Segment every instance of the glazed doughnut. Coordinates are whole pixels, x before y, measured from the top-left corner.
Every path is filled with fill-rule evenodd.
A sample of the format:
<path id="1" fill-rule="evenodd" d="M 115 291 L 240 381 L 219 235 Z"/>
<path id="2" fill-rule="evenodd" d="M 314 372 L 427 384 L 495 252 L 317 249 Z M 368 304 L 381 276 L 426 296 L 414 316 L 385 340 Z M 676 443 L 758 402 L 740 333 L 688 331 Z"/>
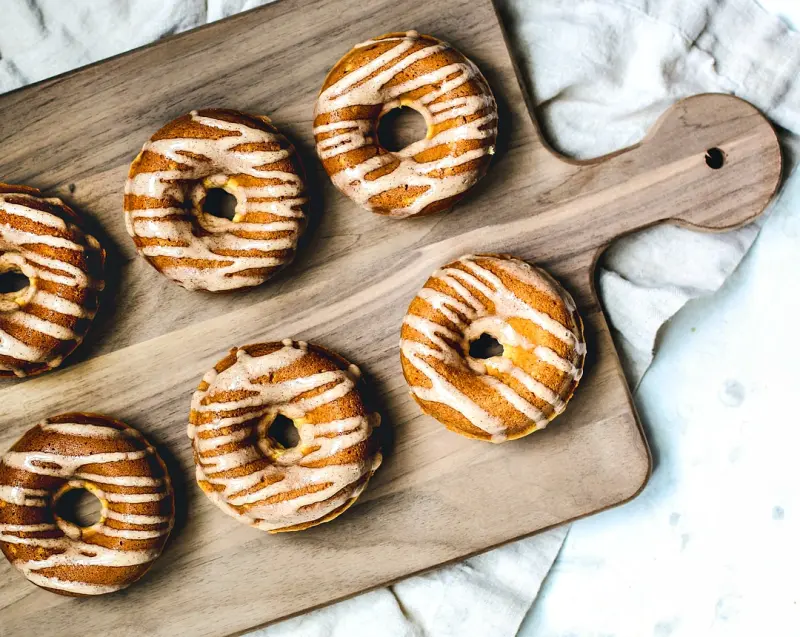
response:
<path id="1" fill-rule="evenodd" d="M 497 255 L 468 255 L 436 271 L 411 303 L 401 329 L 401 360 L 403 372 L 414 398 L 426 413 L 436 418 L 449 429 L 468 437 L 495 442 L 516 439 L 544 427 L 565 408 L 581 377 L 586 350 L 581 319 L 570 295 L 544 271 L 512 257 Z M 470 356 L 470 345 L 484 334 L 494 337 L 503 348 L 502 354 L 483 359 Z"/>
<path id="2" fill-rule="evenodd" d="M 239 521 L 270 532 L 301 530 L 333 519 L 353 504 L 382 460 L 375 430 L 381 418 L 364 403 L 359 369 L 335 354 L 315 345 L 286 340 L 281 343 L 256 344 L 234 349 L 204 377 L 193 397 L 188 434 L 193 444 L 198 484 L 215 504 Z M 279 413 L 292 420 L 299 434 L 299 444 L 287 449 L 268 435 L 268 429 Z"/>
<path id="3" fill-rule="evenodd" d="M 141 255 L 158 270 L 187 289 L 219 291 L 259 285 L 292 260 L 306 221 L 306 200 L 303 170 L 293 146 L 265 117 L 257 117 L 230 110 L 211 109 L 191 112 L 165 125 L 145 145 L 131 166 L 125 188 L 124 209 L 127 229 Z M 222 188 L 236 198 L 235 217 L 231 220 L 206 213 L 203 209 L 208 189 Z"/>
<path id="4" fill-rule="evenodd" d="M 449 45 L 433 37 L 411 32 L 391 33 L 357 45 L 338 62 L 327 76 L 316 104 L 314 126 L 317 153 L 336 187 L 361 206 L 374 212 L 400 218 L 431 213 L 451 208 L 485 173 L 495 148 L 498 114 L 494 97 L 483 75 L 471 61 Z M 377 134 L 380 117 L 399 106 L 408 106 L 422 114 L 427 124 L 427 136 L 397 152 L 389 152 L 380 145 Z"/>
<path id="5" fill-rule="evenodd" d="M 26 432 L 0 460 L 0 547 L 7 558 L 32 583 L 57 593 L 78 596 L 100 595 L 123 589 L 141 577 L 161 552 L 173 525 L 174 515 L 173 491 L 165 466 L 155 450 L 136 429 L 104 416 L 84 413 L 70 413 L 47 419 Z M 81 527 L 58 516 L 55 504 L 67 491 L 84 488 L 100 500 L 102 507 L 99 520 L 91 526 Z"/>
<path id="6" fill-rule="evenodd" d="M 71 208 L 57 198 L 43 198 L 38 190 L 23 186 L 14 186 L 0 183 L 0 273 L 18 272 L 28 277 L 28 285 L 20 291 L 0 294 L 0 376 L 29 376 L 57 367 L 83 340 L 98 309 L 99 296 L 104 286 L 103 274 L 105 253 L 95 238 L 80 229 L 81 219 Z"/>

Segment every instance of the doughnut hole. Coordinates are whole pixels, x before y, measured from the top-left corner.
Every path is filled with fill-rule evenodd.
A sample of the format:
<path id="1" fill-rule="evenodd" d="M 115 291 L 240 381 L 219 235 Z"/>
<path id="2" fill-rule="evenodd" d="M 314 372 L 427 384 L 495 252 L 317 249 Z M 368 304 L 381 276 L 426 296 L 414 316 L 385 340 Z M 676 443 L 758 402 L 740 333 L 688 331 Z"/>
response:
<path id="1" fill-rule="evenodd" d="M 489 334 L 484 332 L 476 339 L 469 341 L 469 356 L 478 359 L 485 359 L 497 356 L 502 356 L 504 352 L 504 347 L 496 338 Z"/>
<path id="2" fill-rule="evenodd" d="M 530 364 L 526 359 L 529 354 L 525 348 L 520 346 L 514 331 L 499 317 L 493 316 L 488 316 L 476 320 L 465 329 L 463 337 L 462 349 L 467 366 L 475 373 L 479 375 L 489 375 L 501 378 L 506 375 L 508 365 L 515 365 L 524 368 L 528 368 Z"/>
<path id="3" fill-rule="evenodd" d="M 101 525 L 106 518 L 107 506 L 103 494 L 96 486 L 81 480 L 71 480 L 60 488 L 53 497 L 53 512 L 56 524 L 68 537 L 79 539 L 83 531 Z"/>
<path id="4" fill-rule="evenodd" d="M 487 316 L 476 320 L 466 327 L 463 334 L 462 348 L 463 354 L 470 368 L 479 373 L 486 373 L 486 367 L 483 361 L 496 357 L 509 357 L 513 350 L 513 342 L 509 340 L 507 327 L 501 318 L 493 316 Z"/>
<path id="5" fill-rule="evenodd" d="M 292 448 L 298 445 L 300 440 L 298 429 L 293 421 L 289 418 L 279 413 L 267 430 L 267 435 L 276 443 L 284 449 Z"/>
<path id="6" fill-rule="evenodd" d="M 5 294 L 11 294 L 24 291 L 30 284 L 28 277 L 18 270 L 12 270 L 0 274 L 0 293 Z"/>
<path id="7" fill-rule="evenodd" d="M 233 221 L 236 214 L 235 210 L 237 203 L 236 197 L 225 190 L 221 188 L 212 188 L 207 191 L 203 206 L 203 212 L 213 216 L 227 219 Z"/>
<path id="8" fill-rule="evenodd" d="M 228 230 L 231 222 L 236 223 L 240 221 L 243 215 L 238 212 L 239 205 L 244 203 L 239 196 L 237 185 L 234 180 L 225 175 L 213 175 L 191 185 L 186 199 L 187 207 L 194 216 L 200 228 L 211 232 Z"/>
<path id="9" fill-rule="evenodd" d="M 16 262 L 19 255 L 7 254 L 0 256 L 0 312 L 10 312 L 15 311 L 27 304 L 34 293 L 36 288 L 33 272 L 25 272 L 28 268 L 23 264 Z"/>
<path id="10" fill-rule="evenodd" d="M 430 135 L 431 129 L 423 114 L 412 106 L 401 103 L 393 106 L 387 106 L 379 117 L 377 128 L 378 143 L 386 150 L 390 152 L 396 152 L 401 151 L 415 142 L 425 139 Z"/>
<path id="11" fill-rule="evenodd" d="M 299 426 L 303 424 L 301 420 L 296 421 L 280 413 L 266 415 L 258 424 L 258 443 L 263 453 L 268 457 L 277 458 L 289 451 L 297 448 L 301 442 Z"/>

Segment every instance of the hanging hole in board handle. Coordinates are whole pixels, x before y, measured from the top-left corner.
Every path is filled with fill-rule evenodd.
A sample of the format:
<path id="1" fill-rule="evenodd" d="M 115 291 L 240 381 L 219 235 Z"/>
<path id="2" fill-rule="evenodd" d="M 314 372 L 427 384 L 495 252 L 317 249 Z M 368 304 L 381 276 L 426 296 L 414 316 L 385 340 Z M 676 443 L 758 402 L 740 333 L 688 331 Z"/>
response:
<path id="1" fill-rule="evenodd" d="M 716 147 L 712 147 L 706 151 L 705 159 L 706 165 L 715 170 L 722 168 L 725 162 L 725 155 L 722 150 Z"/>

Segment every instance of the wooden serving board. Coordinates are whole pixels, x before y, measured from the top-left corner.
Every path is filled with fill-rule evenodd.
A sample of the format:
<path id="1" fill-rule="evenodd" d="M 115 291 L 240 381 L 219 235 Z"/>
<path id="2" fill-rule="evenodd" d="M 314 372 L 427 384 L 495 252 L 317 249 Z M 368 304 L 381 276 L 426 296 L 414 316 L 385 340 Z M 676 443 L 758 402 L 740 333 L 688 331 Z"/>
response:
<path id="1" fill-rule="evenodd" d="M 639 145 L 594 161 L 570 161 L 548 149 L 529 113 L 491 0 L 347 0 L 341 1 L 285 0 L 0 97 L 0 180 L 36 186 L 61 197 L 96 220 L 96 232 L 111 252 L 111 289 L 104 312 L 84 346 L 56 373 L 0 385 L 0 449 L 5 449 L 40 418 L 76 409 L 103 412 L 131 423 L 156 442 L 167 459 L 177 488 L 179 519 L 166 551 L 143 581 L 118 594 L 86 600 L 66 599 L 31 586 L 4 562 L 0 565 L 0 634 L 5 635 L 227 635 L 260 626 L 624 502 L 639 493 L 650 473 L 650 458 L 592 282 L 596 257 L 616 237 L 667 218 L 709 229 L 729 228 L 749 221 L 763 210 L 777 187 L 781 168 L 779 146 L 769 123 L 750 105 L 731 97 L 704 94 L 671 107 Z M 379 394 L 385 424 L 394 438 L 384 464 L 355 508 L 333 522 L 298 534 L 273 536 L 251 529 L 220 513 L 196 487 L 186 426 L 190 397 L 202 374 L 232 346 L 287 337 L 315 341 L 359 364 Z M 568 410 L 544 432 L 498 446 L 461 438 L 422 414 L 410 398 L 400 370 L 397 335 L 409 302 L 434 269 L 466 252 L 508 252 L 545 266 L 571 290 L 585 319 L 590 353 L 586 373 Z M 297 261 L 275 280 L 252 291 L 220 295 L 186 291 L 163 277 L 136 255 L 122 223 L 122 189 L 128 165 L 146 139 L 166 121 L 200 107 L 230 107 L 268 115 L 296 143 L 311 175 L 315 217 Z M 479 64 L 501 105 L 499 148 L 488 175 L 454 211 L 420 219 L 392 221 L 360 210 L 334 190 L 313 154 L 312 107 L 327 70 L 354 44 L 382 33 L 413 28 L 448 40 Z M 726 165 L 713 171 L 703 158 L 711 147 L 723 150 Z"/>

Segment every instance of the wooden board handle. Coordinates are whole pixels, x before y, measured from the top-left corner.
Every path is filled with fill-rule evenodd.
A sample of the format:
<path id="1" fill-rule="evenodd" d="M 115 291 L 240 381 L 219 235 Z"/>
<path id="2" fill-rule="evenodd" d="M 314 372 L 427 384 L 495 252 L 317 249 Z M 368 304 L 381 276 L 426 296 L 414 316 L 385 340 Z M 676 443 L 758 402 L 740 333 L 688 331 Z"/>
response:
<path id="1" fill-rule="evenodd" d="M 776 133 L 768 121 L 755 107 L 736 97 L 720 94 L 704 94 L 681 100 L 665 112 L 642 141 L 634 146 L 596 159 L 581 161 L 563 157 L 542 143 L 548 157 L 539 156 L 540 166 L 554 176 L 547 188 L 532 197 L 541 206 L 534 214 L 552 215 L 554 225 L 563 220 L 580 230 L 585 247 L 602 250 L 617 237 L 665 220 L 672 220 L 702 229 L 715 231 L 735 228 L 752 220 L 763 212 L 776 191 L 781 177 L 781 152 Z M 548 205 L 550 201 L 558 202 L 554 208 Z"/>
<path id="2" fill-rule="evenodd" d="M 685 99 L 676 104 L 661 117 L 639 149 L 654 166 L 668 166 L 676 179 L 680 179 L 684 191 L 677 200 L 664 202 L 663 218 L 673 218 L 704 229 L 715 230 L 729 229 L 747 223 L 762 213 L 774 195 L 780 182 L 782 167 L 781 151 L 776 133 L 767 119 L 751 104 L 733 96 L 717 94 L 704 94 Z"/>

